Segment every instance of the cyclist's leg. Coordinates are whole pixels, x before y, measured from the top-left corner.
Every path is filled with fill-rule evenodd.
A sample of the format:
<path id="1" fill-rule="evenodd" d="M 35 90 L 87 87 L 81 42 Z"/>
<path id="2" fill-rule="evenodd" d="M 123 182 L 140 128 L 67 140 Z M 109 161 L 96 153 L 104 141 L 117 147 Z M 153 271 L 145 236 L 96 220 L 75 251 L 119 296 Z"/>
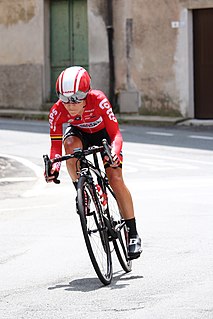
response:
<path id="1" fill-rule="evenodd" d="M 122 169 L 119 167 L 115 169 L 110 167 L 108 167 L 107 169 L 106 167 L 106 172 L 109 182 L 109 183 L 113 190 L 116 196 L 122 215 L 125 220 L 134 218 L 134 211 L 132 197 L 130 192 L 124 182 L 122 173 Z"/>
<path id="2" fill-rule="evenodd" d="M 104 160 L 104 154 L 102 154 L 102 157 L 107 176 L 109 180 L 110 185 L 112 188 L 116 196 L 122 215 L 124 219 L 130 219 L 134 218 L 134 214 L 133 203 L 131 195 L 129 191 L 124 182 L 122 174 L 122 164 L 117 168 L 115 169 L 110 167 L 108 163 Z M 91 134 L 88 138 L 90 142 L 90 144 L 98 145 L 102 145 L 102 138 L 106 138 L 109 144 L 111 143 L 110 138 L 105 128 L 102 130 L 96 133 Z M 121 157 L 122 159 L 122 154 Z"/>
<path id="3" fill-rule="evenodd" d="M 74 127 L 73 126 L 69 126 L 66 130 L 64 135 L 63 138 L 63 143 L 66 155 L 67 154 L 71 154 L 75 148 L 83 148 L 83 139 L 80 132 Z M 78 178 L 76 171 L 76 165 L 77 159 L 73 158 L 66 161 L 66 164 L 68 172 L 73 182 L 75 182 Z"/>
<path id="4" fill-rule="evenodd" d="M 123 168 L 119 167 L 115 169 L 111 167 L 107 167 L 106 172 L 109 182 L 114 192 L 123 217 L 129 230 L 129 244 L 128 251 L 130 259 L 138 258 L 142 252 L 141 245 L 141 240 L 137 232 L 136 223 L 134 212 L 133 203 L 131 194 L 124 182 L 122 174 L 122 169 Z"/>

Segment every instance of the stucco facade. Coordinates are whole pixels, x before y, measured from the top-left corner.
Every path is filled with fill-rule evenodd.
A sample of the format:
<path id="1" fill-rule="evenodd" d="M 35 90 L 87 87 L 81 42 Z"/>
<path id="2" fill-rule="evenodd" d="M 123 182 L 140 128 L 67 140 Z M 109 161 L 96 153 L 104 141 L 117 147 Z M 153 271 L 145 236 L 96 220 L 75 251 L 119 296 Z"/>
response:
<path id="1" fill-rule="evenodd" d="M 175 0 L 171 1 L 163 0 L 143 0 L 127 1 L 117 0 L 114 4 L 115 53 L 116 77 L 116 88 L 117 92 L 137 92 L 140 98 L 138 107 L 140 114 L 153 114 L 178 115 L 194 117 L 193 70 L 193 36 L 192 9 L 205 8 L 213 8 L 213 1 L 195 0 L 187 1 Z M 121 105 L 121 108 L 127 109 L 129 105 Z M 128 32 L 128 23 L 131 25 L 130 32 Z"/>
<path id="2" fill-rule="evenodd" d="M 162 114 L 171 115 L 194 116 L 193 69 L 193 33 L 192 10 L 199 8 L 213 8 L 212 0 L 123 0 L 112 0 L 113 28 L 114 75 L 115 79 L 114 89 L 121 112 L 148 114 Z M 49 14 L 49 4 L 51 0 L 0 0 L 0 70 L 1 74 L 0 89 L 0 107 L 5 108 L 41 109 L 43 104 L 49 101 L 50 93 Z M 87 0 L 88 12 L 89 65 L 93 86 L 109 93 L 109 57 L 107 28 L 109 20 L 107 5 L 109 1 L 97 0 Z"/>
<path id="3" fill-rule="evenodd" d="M 106 1 L 98 0 L 88 0 L 88 26 L 89 48 L 89 70 L 92 77 L 92 86 L 100 89 L 108 95 L 109 91 L 109 63 L 108 44 L 107 27 L 106 5 Z"/>
<path id="4" fill-rule="evenodd" d="M 0 88 L 0 107 L 31 108 L 39 109 L 43 101 L 44 57 L 44 26 L 43 22 L 44 18 L 43 1 L 30 0 L 26 1 L 20 0 L 7 1 L 3 0 L 0 3 L 0 71 L 1 75 Z"/>

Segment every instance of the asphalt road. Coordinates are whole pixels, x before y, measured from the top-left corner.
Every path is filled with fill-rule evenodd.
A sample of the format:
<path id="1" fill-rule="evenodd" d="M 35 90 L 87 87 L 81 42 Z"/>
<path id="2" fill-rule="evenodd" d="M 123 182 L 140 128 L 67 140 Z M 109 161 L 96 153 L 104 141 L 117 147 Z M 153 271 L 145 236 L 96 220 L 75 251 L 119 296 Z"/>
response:
<path id="1" fill-rule="evenodd" d="M 213 150 L 213 126 L 189 126 L 185 125 L 173 126 L 168 126 L 164 127 L 158 126 L 153 127 L 136 125 L 127 125 L 123 124 L 121 127 L 124 139 L 126 142 L 130 142 L 134 141 L 136 143 L 151 144 L 181 147 L 203 149 L 209 150 Z M 41 121 L 26 121 L 10 119 L 0 119 L 0 129 L 5 130 L 26 132 L 30 132 L 49 133 L 49 128 L 48 123 Z"/>
<path id="2" fill-rule="evenodd" d="M 2 121 L 0 123 L 0 161 L 1 165 L 0 184 L 0 319 L 87 318 L 110 318 L 181 319 L 212 319 L 213 315 L 212 301 L 213 289 L 213 254 L 212 211 L 213 167 L 212 130 L 186 128 L 164 128 L 138 127 L 123 125 L 121 127 L 125 141 L 124 146 L 124 171 L 125 179 L 133 195 L 138 227 L 144 242 L 144 251 L 142 257 L 134 262 L 132 272 L 124 275 L 113 252 L 114 277 L 111 285 L 104 288 L 97 278 L 89 260 L 74 207 L 75 192 L 63 165 L 60 176 L 61 185 L 48 185 L 44 182 L 42 156 L 49 149 L 48 126 L 42 122 Z"/>

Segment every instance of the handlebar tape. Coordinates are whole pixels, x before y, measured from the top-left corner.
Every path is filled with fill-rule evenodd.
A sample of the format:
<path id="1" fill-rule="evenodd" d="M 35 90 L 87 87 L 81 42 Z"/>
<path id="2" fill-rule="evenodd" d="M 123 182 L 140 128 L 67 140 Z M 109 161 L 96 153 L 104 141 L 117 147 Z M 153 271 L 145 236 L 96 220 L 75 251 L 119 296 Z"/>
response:
<path id="1" fill-rule="evenodd" d="M 44 162 L 45 166 L 45 172 L 46 176 L 55 176 L 55 178 L 53 180 L 54 183 L 59 184 L 60 182 L 61 181 L 57 179 L 59 175 L 59 173 L 58 172 L 54 172 L 54 174 L 51 174 L 52 163 L 51 160 L 50 160 L 48 155 L 43 155 Z"/>

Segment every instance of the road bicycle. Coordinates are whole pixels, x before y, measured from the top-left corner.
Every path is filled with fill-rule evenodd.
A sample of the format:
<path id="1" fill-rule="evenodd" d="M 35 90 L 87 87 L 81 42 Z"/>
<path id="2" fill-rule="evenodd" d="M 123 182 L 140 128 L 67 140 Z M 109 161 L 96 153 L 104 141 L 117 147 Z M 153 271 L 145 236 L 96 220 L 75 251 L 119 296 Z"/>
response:
<path id="1" fill-rule="evenodd" d="M 106 140 L 104 139 L 101 146 L 92 146 L 85 150 L 78 148 L 74 150 L 72 154 L 69 154 L 49 160 L 48 155 L 44 155 L 45 169 L 46 174 L 50 174 L 51 167 L 53 163 L 65 161 L 73 158 L 77 158 L 76 167 L 79 177 L 77 185 L 76 210 L 80 217 L 80 221 L 86 245 L 92 264 L 97 275 L 101 282 L 105 285 L 110 284 L 113 276 L 112 259 L 112 252 L 114 249 L 121 266 L 126 273 L 132 271 L 132 263 L 128 256 L 128 230 L 124 220 L 121 215 L 115 194 L 109 184 L 106 174 L 100 167 L 98 153 L 104 152 L 108 157 L 110 162 L 113 162 L 109 146 Z M 54 181 L 56 183 L 60 182 L 56 177 Z"/>

